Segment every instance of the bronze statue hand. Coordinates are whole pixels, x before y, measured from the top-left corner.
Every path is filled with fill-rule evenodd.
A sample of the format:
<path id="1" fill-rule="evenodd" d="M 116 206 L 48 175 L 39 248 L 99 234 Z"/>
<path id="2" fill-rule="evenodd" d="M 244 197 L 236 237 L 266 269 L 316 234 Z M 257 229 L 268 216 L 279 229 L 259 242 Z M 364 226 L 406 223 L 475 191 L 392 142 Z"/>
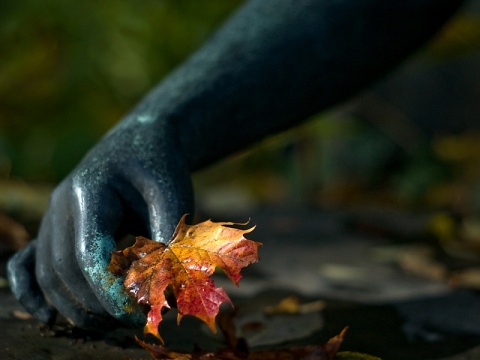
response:
<path id="1" fill-rule="evenodd" d="M 116 249 L 115 242 L 116 238 L 126 233 L 148 236 L 159 241 L 167 241 L 173 233 L 177 222 L 183 214 L 192 210 L 192 194 L 189 174 L 184 161 L 173 140 L 174 136 L 166 130 L 153 131 L 141 116 L 132 115 L 109 134 L 93 149 L 68 178 L 59 185 L 52 195 L 49 208 L 42 222 L 37 239 L 11 259 L 8 265 L 9 278 L 13 292 L 25 308 L 42 321 L 50 322 L 55 313 L 55 309 L 79 327 L 98 330 L 117 326 L 121 324 L 140 325 L 144 320 L 144 316 L 123 288 L 122 279 L 108 272 L 111 251 Z"/>

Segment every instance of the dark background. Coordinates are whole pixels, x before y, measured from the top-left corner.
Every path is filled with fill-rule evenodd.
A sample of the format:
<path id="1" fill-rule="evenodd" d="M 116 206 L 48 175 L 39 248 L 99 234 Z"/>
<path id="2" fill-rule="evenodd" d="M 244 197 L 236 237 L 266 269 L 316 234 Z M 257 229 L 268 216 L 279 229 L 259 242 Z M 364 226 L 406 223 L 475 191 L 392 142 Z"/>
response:
<path id="1" fill-rule="evenodd" d="M 369 202 L 399 206 L 444 208 L 461 213 L 476 213 L 480 208 L 480 172 L 478 168 L 480 153 L 478 126 L 480 113 L 480 1 L 470 1 L 433 41 L 385 80 L 344 105 L 316 116 L 304 125 L 266 140 L 258 146 L 195 175 L 194 180 L 200 205 L 207 208 L 236 206 L 247 209 L 260 203 L 294 203 L 341 206 Z M 212 0 L 207 2 L 166 0 L 83 2 L 34 1 L 26 0 L 21 2 L 1 2 L 0 12 L 0 208 L 10 212 L 26 207 L 41 215 L 51 188 L 68 174 L 89 148 L 110 128 L 156 83 L 199 46 L 241 1 Z"/>

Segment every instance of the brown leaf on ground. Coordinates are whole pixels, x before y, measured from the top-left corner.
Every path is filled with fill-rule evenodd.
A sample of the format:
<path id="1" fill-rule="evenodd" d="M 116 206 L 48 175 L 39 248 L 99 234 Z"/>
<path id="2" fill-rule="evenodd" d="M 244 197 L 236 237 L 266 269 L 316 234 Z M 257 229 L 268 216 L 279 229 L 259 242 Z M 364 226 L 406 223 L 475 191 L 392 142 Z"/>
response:
<path id="1" fill-rule="evenodd" d="M 13 316 L 18 319 L 23 320 L 28 320 L 32 319 L 32 315 L 29 313 L 23 311 L 17 310 L 13 310 L 12 313 Z"/>
<path id="2" fill-rule="evenodd" d="M 399 264 L 402 269 L 407 272 L 428 279 L 438 281 L 444 281 L 447 275 L 447 269 L 445 265 L 434 259 L 433 255 L 429 252 L 405 251 L 402 255 L 399 260 Z"/>
<path id="3" fill-rule="evenodd" d="M 264 311 L 266 315 L 285 314 L 290 314 L 309 313 L 323 310 L 325 307 L 325 302 L 320 300 L 312 302 L 302 304 L 299 298 L 295 296 L 290 296 L 283 299 L 277 304 L 265 307 Z"/>
<path id="4" fill-rule="evenodd" d="M 312 345 L 300 347 L 294 347 L 283 349 L 277 349 L 256 351 L 244 353 L 231 348 L 222 349 L 216 352 L 198 351 L 191 353 L 185 353 L 170 351 L 161 345 L 152 344 L 148 344 L 136 338 L 137 342 L 152 355 L 153 358 L 159 360 L 175 359 L 186 360 L 278 360 L 333 360 L 341 345 L 347 328 L 344 328 L 340 334 L 332 338 L 324 345 Z"/>
<path id="5" fill-rule="evenodd" d="M 228 222 L 216 223 L 209 220 L 196 225 L 186 225 L 184 215 L 179 223 L 171 240 L 165 244 L 137 236 L 135 244 L 127 249 L 113 253 L 109 268 L 113 273 L 126 276 L 124 283 L 126 288 L 140 303 L 150 306 L 144 333 L 149 333 L 161 340 L 158 327 L 162 319 L 162 309 L 170 307 L 165 292 L 170 289 L 175 298 L 178 311 L 178 322 L 185 315 L 192 315 L 202 320 L 215 332 L 215 318 L 222 302 L 232 303 L 223 288 L 217 288 L 210 277 L 218 266 L 237 286 L 241 276 L 240 269 L 258 260 L 258 247 L 262 244 L 245 238 L 244 234 L 251 232 L 254 228 L 243 230 L 230 227 L 237 224 Z"/>
<path id="6" fill-rule="evenodd" d="M 480 268 L 471 268 L 458 271 L 452 274 L 449 279 L 449 284 L 451 287 L 468 288 L 473 289 L 480 290 Z"/>

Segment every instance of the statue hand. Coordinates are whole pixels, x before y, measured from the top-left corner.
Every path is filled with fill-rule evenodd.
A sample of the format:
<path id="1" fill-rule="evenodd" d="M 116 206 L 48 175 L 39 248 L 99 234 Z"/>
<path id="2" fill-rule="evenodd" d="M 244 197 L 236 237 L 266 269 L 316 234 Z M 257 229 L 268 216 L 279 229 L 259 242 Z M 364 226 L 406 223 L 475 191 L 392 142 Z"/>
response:
<path id="1" fill-rule="evenodd" d="M 168 241 L 182 215 L 192 210 L 192 193 L 189 173 L 182 155 L 176 147 L 173 134 L 167 130 L 155 131 L 141 124 L 130 125 L 121 123 L 96 146 L 70 175 L 53 192 L 48 209 L 44 217 L 36 240 L 15 255 L 8 263 L 8 274 L 12 291 L 23 306 L 36 317 L 45 322 L 52 321 L 57 310 L 78 327 L 100 330 L 118 326 L 122 323 L 137 326 L 145 322 L 144 316 L 123 288 L 122 279 L 110 273 L 108 267 L 112 251 L 116 249 L 115 241 L 125 234 L 144 235 L 159 241 Z"/>

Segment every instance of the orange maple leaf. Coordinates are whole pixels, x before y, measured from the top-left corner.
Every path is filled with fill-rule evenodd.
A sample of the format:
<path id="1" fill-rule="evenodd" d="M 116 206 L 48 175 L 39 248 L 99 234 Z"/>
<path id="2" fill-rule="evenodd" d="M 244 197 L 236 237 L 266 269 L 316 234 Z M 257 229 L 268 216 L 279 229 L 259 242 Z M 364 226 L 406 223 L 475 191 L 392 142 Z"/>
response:
<path id="1" fill-rule="evenodd" d="M 109 268 L 113 273 L 126 276 L 124 284 L 130 294 L 137 298 L 137 302 L 151 307 L 147 317 L 147 323 L 144 329 L 144 334 L 151 334 L 162 340 L 157 328 L 162 320 L 162 308 L 170 308 L 165 291 L 171 290 L 176 299 L 179 322 L 184 315 L 193 315 L 202 320 L 215 332 L 215 318 L 222 302 L 232 302 L 223 288 L 217 288 L 210 277 L 218 266 L 237 286 L 241 276 L 240 269 L 258 260 L 258 247 L 262 244 L 245 238 L 244 234 L 251 232 L 255 227 L 245 230 L 228 227 L 237 224 L 229 222 L 216 223 L 209 220 L 195 225 L 186 225 L 184 215 L 179 222 L 172 238 L 166 245 L 143 237 L 137 237 L 134 245 L 122 251 L 113 252 Z"/>

